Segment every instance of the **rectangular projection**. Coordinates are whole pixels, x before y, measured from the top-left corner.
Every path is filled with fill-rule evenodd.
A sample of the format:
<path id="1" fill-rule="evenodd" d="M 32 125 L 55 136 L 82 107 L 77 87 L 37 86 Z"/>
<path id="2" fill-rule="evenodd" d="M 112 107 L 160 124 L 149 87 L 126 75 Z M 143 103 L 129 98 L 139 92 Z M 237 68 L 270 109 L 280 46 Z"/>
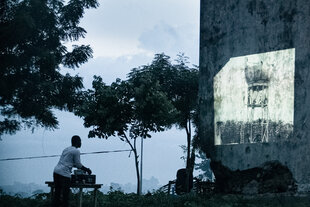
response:
<path id="1" fill-rule="evenodd" d="M 214 109 L 215 145 L 238 144 L 246 143 L 275 142 L 292 139 L 293 127 L 294 99 L 294 85 L 295 49 L 287 49 L 276 51 L 231 58 L 227 64 L 220 70 L 214 78 Z"/>

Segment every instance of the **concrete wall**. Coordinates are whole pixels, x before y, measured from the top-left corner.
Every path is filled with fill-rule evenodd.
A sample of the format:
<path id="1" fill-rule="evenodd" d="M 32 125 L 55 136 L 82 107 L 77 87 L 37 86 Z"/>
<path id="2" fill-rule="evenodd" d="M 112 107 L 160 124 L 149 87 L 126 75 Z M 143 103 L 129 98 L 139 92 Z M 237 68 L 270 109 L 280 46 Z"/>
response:
<path id="1" fill-rule="evenodd" d="M 199 93 L 200 117 L 199 135 L 202 141 L 202 147 L 211 159 L 218 161 L 233 170 L 238 169 L 242 170 L 258 166 L 267 161 L 276 160 L 289 167 L 300 186 L 310 183 L 310 96 L 310 62 L 310 0 L 201 0 L 200 37 L 200 89 Z M 295 48 L 294 106 L 294 125 L 293 140 L 268 143 L 251 143 L 231 145 L 214 145 L 214 109 L 213 78 L 231 58 L 235 57 L 281 50 Z"/>

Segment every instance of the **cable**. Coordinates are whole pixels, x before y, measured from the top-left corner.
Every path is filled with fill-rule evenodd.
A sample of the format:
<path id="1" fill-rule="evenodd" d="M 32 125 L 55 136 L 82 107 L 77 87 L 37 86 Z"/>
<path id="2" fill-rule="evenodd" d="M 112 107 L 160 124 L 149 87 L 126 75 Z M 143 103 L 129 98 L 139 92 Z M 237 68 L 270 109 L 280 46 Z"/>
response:
<path id="1" fill-rule="evenodd" d="M 47 158 L 55 157 L 59 157 L 62 155 L 51 155 L 47 156 L 33 156 L 29 157 L 15 158 L 10 158 L 0 159 L 0 161 L 6 161 L 19 160 L 30 159 Z M 92 152 L 84 153 L 80 153 L 81 155 L 96 154 L 109 153 L 120 152 L 133 151 L 131 150 L 114 150 L 112 151 L 102 151 Z"/>
<path id="2" fill-rule="evenodd" d="M 80 153 L 81 155 L 94 154 L 109 153 L 116 152 L 120 152 L 133 151 L 131 150 L 115 150 L 111 151 L 102 151 L 94 152 L 84 153 Z"/>

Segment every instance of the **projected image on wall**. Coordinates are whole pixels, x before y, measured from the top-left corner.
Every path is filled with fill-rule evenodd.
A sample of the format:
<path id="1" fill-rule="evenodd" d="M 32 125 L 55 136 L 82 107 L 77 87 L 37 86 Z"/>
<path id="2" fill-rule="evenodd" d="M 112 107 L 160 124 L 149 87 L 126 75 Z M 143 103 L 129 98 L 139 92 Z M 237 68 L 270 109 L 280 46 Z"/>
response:
<path id="1" fill-rule="evenodd" d="M 214 106 L 215 145 L 269 142 L 277 142 L 291 139 L 293 131 L 294 95 L 294 79 L 295 49 L 286 49 L 277 51 L 231 58 L 227 64 L 222 68 L 214 78 Z"/>

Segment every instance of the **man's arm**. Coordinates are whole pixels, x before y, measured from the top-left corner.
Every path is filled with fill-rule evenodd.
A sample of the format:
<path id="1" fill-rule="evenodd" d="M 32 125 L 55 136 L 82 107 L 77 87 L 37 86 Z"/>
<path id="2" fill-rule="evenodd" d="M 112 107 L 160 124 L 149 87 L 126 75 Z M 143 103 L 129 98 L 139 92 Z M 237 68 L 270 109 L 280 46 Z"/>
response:
<path id="1" fill-rule="evenodd" d="M 89 174 L 93 173 L 92 172 L 90 169 L 82 165 L 81 161 L 80 160 L 80 154 L 79 150 L 76 150 L 76 151 L 73 156 L 74 166 L 77 167 L 77 168 L 82 170 L 88 173 Z"/>
<path id="2" fill-rule="evenodd" d="M 92 172 L 90 169 L 91 168 L 87 168 L 84 166 L 83 165 L 80 169 L 86 172 L 90 175 Z"/>

